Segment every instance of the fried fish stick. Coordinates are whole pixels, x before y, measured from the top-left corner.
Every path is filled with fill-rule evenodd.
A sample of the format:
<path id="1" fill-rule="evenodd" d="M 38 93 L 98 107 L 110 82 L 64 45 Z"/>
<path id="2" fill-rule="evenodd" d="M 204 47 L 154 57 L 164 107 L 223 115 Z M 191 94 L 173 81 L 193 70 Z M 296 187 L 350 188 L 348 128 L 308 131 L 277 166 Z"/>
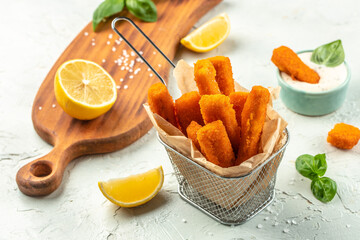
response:
<path id="1" fill-rule="evenodd" d="M 221 120 L 225 127 L 233 149 L 237 152 L 239 146 L 240 138 L 240 128 L 238 125 L 236 118 L 236 114 L 230 101 L 229 97 L 221 94 L 217 94 L 215 95 L 203 95 L 200 100 L 200 107 L 201 111 L 205 124 L 210 123 L 214 121 Z"/>
<path id="2" fill-rule="evenodd" d="M 214 67 L 216 71 L 216 76 L 215 78 L 220 90 L 223 94 L 228 96 L 235 91 L 234 85 L 234 81 L 233 76 L 231 63 L 229 58 L 228 57 L 220 56 L 215 56 L 217 57 L 212 57 L 207 59 L 210 60 Z"/>
<path id="3" fill-rule="evenodd" d="M 202 153 L 203 153 L 207 160 L 219 166 L 224 167 L 229 167 L 233 166 L 233 163 L 235 159 L 234 153 L 229 139 L 225 128 L 222 122 L 219 120 L 207 124 L 203 127 L 197 131 L 197 138 L 201 148 Z"/>
<path id="4" fill-rule="evenodd" d="M 199 90 L 200 95 L 211 94 L 221 94 L 218 84 L 215 79 L 216 75 L 216 71 L 213 65 L 209 60 L 205 59 L 203 60 L 199 60 L 195 63 L 194 70 L 195 81 L 197 86 Z"/>
<path id="5" fill-rule="evenodd" d="M 267 105 L 270 99 L 270 95 L 269 90 L 265 88 L 260 86 L 254 86 L 248 96 L 243 109 L 241 117 L 241 139 L 237 159 L 235 165 L 239 165 L 244 161 L 258 153 L 259 143 L 262 131 L 266 116 Z"/>
<path id="6" fill-rule="evenodd" d="M 197 131 L 203 127 L 195 121 L 192 121 L 189 126 L 188 126 L 186 130 L 188 138 L 191 139 L 194 144 L 199 151 L 201 150 L 199 143 L 197 139 Z"/>
<path id="7" fill-rule="evenodd" d="M 345 149 L 351 149 L 357 144 L 360 139 L 360 132 L 359 128 L 353 126 L 348 124 L 343 123 L 339 123 L 334 126 L 334 128 L 328 133 L 327 142 L 338 148 Z"/>
<path id="8" fill-rule="evenodd" d="M 286 73 L 292 77 L 292 79 L 309 83 L 314 84 L 319 83 L 320 77 L 314 70 L 309 67 L 300 59 L 296 53 L 286 46 L 282 46 L 273 50 L 273 54 L 271 60 L 279 69 L 281 71 Z"/>
<path id="9" fill-rule="evenodd" d="M 186 135 L 186 130 L 189 125 L 191 121 L 195 121 L 201 125 L 205 125 L 204 124 L 200 110 L 200 108 L 199 101 L 201 97 L 199 93 L 197 91 L 194 91 L 183 94 L 179 99 L 175 100 L 175 110 L 178 121 L 182 132 Z"/>
<path id="10" fill-rule="evenodd" d="M 234 92 L 229 95 L 230 99 L 230 103 L 233 104 L 233 107 L 236 113 L 236 118 L 239 126 L 241 127 L 241 113 L 242 113 L 245 102 L 249 94 L 249 92 Z"/>
<path id="11" fill-rule="evenodd" d="M 165 85 L 161 83 L 155 83 L 149 88 L 148 93 L 148 103 L 152 112 L 157 114 L 159 115 L 176 127 L 178 127 L 177 119 L 176 118 L 175 113 L 174 102 Z"/>

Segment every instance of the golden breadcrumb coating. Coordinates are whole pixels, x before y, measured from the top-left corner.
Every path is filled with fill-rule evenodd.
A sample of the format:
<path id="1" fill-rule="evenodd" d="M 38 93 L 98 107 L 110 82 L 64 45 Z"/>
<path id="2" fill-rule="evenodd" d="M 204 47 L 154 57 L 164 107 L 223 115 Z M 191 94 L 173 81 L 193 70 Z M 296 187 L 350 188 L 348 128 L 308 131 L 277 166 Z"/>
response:
<path id="1" fill-rule="evenodd" d="M 292 77 L 292 79 L 313 84 L 319 83 L 320 77 L 314 70 L 309 67 L 300 59 L 296 53 L 286 46 L 282 46 L 273 50 L 273 54 L 271 60 L 279 69 L 281 71 L 286 73 Z"/>
<path id="2" fill-rule="evenodd" d="M 201 149 L 199 143 L 197 139 L 197 132 L 202 126 L 196 122 L 194 121 L 192 121 L 189 125 L 186 130 L 188 138 L 191 139 L 195 146 L 200 152 Z"/>
<path id="3" fill-rule="evenodd" d="M 222 122 L 219 120 L 207 124 L 203 127 L 197 131 L 197 138 L 200 145 L 201 150 L 207 160 L 219 166 L 224 167 L 229 167 L 233 166 L 233 163 L 235 159 L 234 153 L 229 139 L 225 128 Z"/>
<path id="4" fill-rule="evenodd" d="M 229 97 L 221 94 L 217 94 L 215 95 L 203 95 L 200 100 L 200 107 L 201 111 L 205 124 L 210 123 L 214 121 L 221 120 L 225 127 L 231 143 L 231 144 L 236 153 L 239 147 L 240 139 L 240 128 L 237 123 L 235 110 L 234 110 Z"/>
<path id="5" fill-rule="evenodd" d="M 233 76 L 231 63 L 229 58 L 227 57 L 221 56 L 218 56 L 214 57 L 208 58 L 211 62 L 215 68 L 216 72 L 216 76 L 215 78 L 220 90 L 223 94 L 228 96 L 235 91 L 234 85 L 234 81 Z"/>
<path id="6" fill-rule="evenodd" d="M 195 63 L 194 70 L 195 81 L 197 86 L 199 90 L 200 95 L 211 94 L 221 94 L 218 84 L 215 79 L 216 75 L 216 71 L 213 65 L 209 60 L 205 59 L 201 60 L 199 60 Z"/>
<path id="7" fill-rule="evenodd" d="M 360 132 L 359 128 L 353 126 L 348 124 L 343 123 L 339 123 L 334 126 L 334 128 L 328 133 L 327 142 L 338 148 L 345 149 L 352 149 L 358 142 L 360 138 Z"/>
<path id="8" fill-rule="evenodd" d="M 159 115 L 176 127 L 178 127 L 177 119 L 176 119 L 173 99 L 169 93 L 168 90 L 164 84 L 160 83 L 155 83 L 149 88 L 148 93 L 148 103 L 150 107 L 151 111 Z"/>
<path id="9" fill-rule="evenodd" d="M 266 116 L 267 105 L 270 99 L 270 95 L 269 90 L 265 88 L 260 86 L 254 86 L 250 92 L 245 103 L 242 113 L 241 118 L 241 139 L 237 159 L 235 165 L 239 165 L 244 161 L 258 153 L 260 139 L 263 127 L 265 122 Z"/>
<path id="10" fill-rule="evenodd" d="M 199 93 L 197 91 L 194 91 L 183 94 L 179 99 L 175 100 L 175 110 L 181 131 L 186 135 L 186 130 L 189 125 L 193 120 L 201 125 L 205 125 L 204 124 L 200 110 L 200 108 L 199 101 L 201 97 Z"/>
<path id="11" fill-rule="evenodd" d="M 241 113 L 242 113 L 245 102 L 249 94 L 249 92 L 234 92 L 229 95 L 230 99 L 230 103 L 233 104 L 233 107 L 236 113 L 236 118 L 239 126 L 241 127 Z"/>

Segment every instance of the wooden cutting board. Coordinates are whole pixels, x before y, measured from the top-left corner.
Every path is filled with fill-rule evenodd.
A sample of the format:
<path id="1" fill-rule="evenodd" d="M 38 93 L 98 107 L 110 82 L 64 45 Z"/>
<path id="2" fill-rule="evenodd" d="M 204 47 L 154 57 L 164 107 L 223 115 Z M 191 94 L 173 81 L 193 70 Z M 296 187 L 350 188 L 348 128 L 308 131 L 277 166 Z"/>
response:
<path id="1" fill-rule="evenodd" d="M 39 196 L 48 195 L 58 188 L 61 183 L 64 171 L 69 162 L 82 155 L 116 151 L 129 145 L 138 139 L 151 129 L 152 125 L 142 105 L 147 101 L 147 89 L 154 83 L 160 81 L 149 69 L 111 29 L 111 19 L 99 25 L 98 32 L 93 32 L 91 22 L 82 30 L 57 60 L 40 87 L 34 101 L 32 111 L 32 118 L 35 130 L 44 140 L 54 146 L 53 150 L 48 154 L 25 165 L 17 173 L 16 180 L 20 190 L 25 194 L 31 196 Z M 118 87 L 118 97 L 112 109 L 105 114 L 91 121 L 83 121 L 75 119 L 66 114 L 57 103 L 54 93 L 54 76 L 59 66 L 66 61 L 78 58 L 90 60 L 103 66 L 113 77 Z M 158 20 L 154 23 L 147 23 L 137 20 L 125 10 L 118 15 L 132 18 L 135 22 L 171 60 L 174 58 L 180 39 L 186 35 L 194 24 L 207 12 L 222 0 L 161 0 L 155 1 L 158 12 Z M 128 23 L 124 22 L 117 25 L 117 29 L 134 45 L 160 74 L 164 79 L 168 79 L 170 64 Z M 127 64 L 128 70 L 125 65 L 125 59 L 128 59 Z"/>

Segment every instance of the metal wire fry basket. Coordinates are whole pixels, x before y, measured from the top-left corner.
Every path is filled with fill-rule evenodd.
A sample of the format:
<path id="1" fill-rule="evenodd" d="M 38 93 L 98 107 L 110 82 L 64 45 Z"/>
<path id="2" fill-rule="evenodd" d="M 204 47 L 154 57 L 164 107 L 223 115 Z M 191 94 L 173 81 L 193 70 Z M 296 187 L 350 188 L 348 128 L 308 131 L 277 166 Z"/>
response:
<path id="1" fill-rule="evenodd" d="M 275 194 L 274 189 L 277 169 L 282 159 L 286 147 L 289 141 L 289 134 L 286 128 L 283 136 L 286 140 L 277 152 L 271 155 L 268 159 L 245 176 L 237 177 L 221 177 L 203 167 L 167 144 L 158 136 L 159 141 L 163 144 L 168 154 L 176 175 L 179 185 L 179 195 L 186 201 L 216 220 L 223 224 L 230 225 L 235 225 L 242 224 L 256 215 L 272 202 Z M 113 19 L 112 28 L 131 48 L 154 73 L 165 86 L 165 81 L 153 67 L 116 28 L 116 22 L 121 21 L 127 21 L 141 33 L 145 38 L 169 63 L 173 68 L 175 65 L 151 40 L 132 20 L 126 17 L 121 17 Z"/>
<path id="2" fill-rule="evenodd" d="M 242 224 L 250 219 L 260 212 L 272 202 L 275 196 L 274 188 L 276 180 L 276 172 L 281 161 L 287 145 L 289 141 L 289 134 L 286 128 L 283 134 L 286 140 L 279 150 L 271 156 L 262 164 L 245 176 L 237 177 L 221 177 L 203 167 L 165 143 L 158 135 L 159 142 L 163 144 L 167 152 L 173 167 L 179 186 L 178 191 L 181 197 L 192 205 L 219 222 L 226 225 L 237 225 Z"/>

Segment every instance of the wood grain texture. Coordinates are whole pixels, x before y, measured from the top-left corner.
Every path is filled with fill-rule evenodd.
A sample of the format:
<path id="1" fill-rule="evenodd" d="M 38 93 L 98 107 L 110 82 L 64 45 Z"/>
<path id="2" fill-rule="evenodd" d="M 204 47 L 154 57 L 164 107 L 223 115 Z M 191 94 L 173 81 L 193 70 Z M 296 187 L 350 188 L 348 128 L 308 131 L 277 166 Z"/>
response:
<path id="1" fill-rule="evenodd" d="M 48 154 L 25 165 L 17 173 L 16 180 L 20 190 L 25 194 L 31 196 L 39 196 L 48 195 L 58 188 L 61 183 L 64 171 L 69 162 L 82 155 L 116 151 L 129 145 L 138 139 L 151 129 L 152 125 L 142 105 L 147 101 L 147 90 L 151 84 L 159 81 L 152 72 L 148 71 L 148 67 L 131 54 L 131 49 L 111 30 L 111 18 L 106 22 L 100 24 L 97 32 L 93 32 L 91 22 L 84 28 L 71 43 L 56 62 L 41 85 L 33 103 L 32 116 L 34 127 L 39 136 L 54 146 L 53 150 Z M 102 65 L 113 77 L 119 87 L 117 100 L 109 112 L 91 121 L 83 121 L 72 118 L 63 111 L 56 101 L 54 93 L 54 78 L 56 71 L 61 64 L 68 60 L 77 58 L 86 59 Z M 180 39 L 186 35 L 194 24 L 208 11 L 222 0 L 168 0 L 156 1 L 158 12 L 158 21 L 154 23 L 146 23 L 135 19 L 125 11 L 118 15 L 132 18 L 137 25 L 146 33 L 170 59 L 174 58 Z M 138 50 L 142 51 L 144 56 L 160 74 L 164 79 L 168 78 L 170 65 L 162 57 L 129 23 L 120 23 L 117 28 Z M 131 72 L 125 68 L 125 55 L 129 55 L 128 65 L 134 60 L 133 72 Z"/>

